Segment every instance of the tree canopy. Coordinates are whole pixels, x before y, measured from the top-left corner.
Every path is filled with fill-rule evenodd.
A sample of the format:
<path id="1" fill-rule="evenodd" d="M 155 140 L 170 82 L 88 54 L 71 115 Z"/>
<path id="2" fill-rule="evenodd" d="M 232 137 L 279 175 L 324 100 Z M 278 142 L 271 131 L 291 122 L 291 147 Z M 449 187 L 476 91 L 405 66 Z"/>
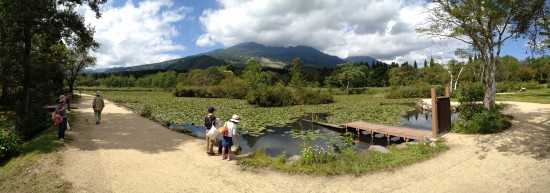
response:
<path id="1" fill-rule="evenodd" d="M 489 109 L 492 103 L 494 103 L 496 92 L 495 75 L 495 71 L 499 63 L 499 58 L 502 46 L 505 41 L 512 38 L 530 37 L 533 46 L 541 38 L 541 34 L 547 33 L 547 26 L 540 26 L 543 24 L 548 24 L 549 7 L 544 0 L 437 0 L 428 5 L 430 15 L 427 19 L 424 27 L 417 28 L 417 32 L 430 37 L 443 37 L 457 39 L 471 46 L 479 52 L 481 60 L 483 61 L 482 80 L 485 86 L 484 106 Z M 535 45 L 531 48 L 540 48 Z"/>

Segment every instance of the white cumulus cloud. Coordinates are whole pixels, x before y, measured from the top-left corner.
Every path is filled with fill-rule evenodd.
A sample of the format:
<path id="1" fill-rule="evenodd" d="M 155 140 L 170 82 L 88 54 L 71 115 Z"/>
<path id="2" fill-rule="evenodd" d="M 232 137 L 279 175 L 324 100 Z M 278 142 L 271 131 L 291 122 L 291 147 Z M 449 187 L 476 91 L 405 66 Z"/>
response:
<path id="1" fill-rule="evenodd" d="M 422 1 L 382 0 L 325 0 L 307 1 L 285 0 L 272 1 L 258 0 L 218 0 L 220 9 L 208 9 L 204 11 L 200 19 L 204 32 L 196 41 L 197 46 L 212 46 L 218 44 L 229 46 L 244 42 L 256 42 L 271 46 L 287 46 L 302 45 L 311 46 L 326 53 L 344 58 L 350 56 L 362 56 L 367 55 L 388 62 L 421 61 L 432 56 L 436 58 L 438 51 L 429 40 L 416 36 L 415 29 L 424 17 L 423 8 L 426 4 Z M 448 50 L 456 48 L 456 41 L 443 41 Z"/>
<path id="2" fill-rule="evenodd" d="M 136 4 L 129 0 L 122 7 L 114 7 L 111 3 L 104 5 L 101 9 L 102 17 L 97 19 L 92 11 L 81 8 L 80 12 L 84 15 L 86 22 L 89 22 L 96 30 L 94 37 L 102 46 L 92 54 L 98 58 L 96 68 L 116 67 L 114 66 L 124 67 L 164 61 L 167 60 L 182 57 L 176 54 L 172 54 L 176 51 L 182 51 L 187 48 L 171 40 L 179 36 L 179 34 L 174 25 L 186 18 L 187 14 L 192 11 L 192 8 L 182 6 L 177 8 L 171 0 L 154 1 L 150 0 L 143 1 Z"/>

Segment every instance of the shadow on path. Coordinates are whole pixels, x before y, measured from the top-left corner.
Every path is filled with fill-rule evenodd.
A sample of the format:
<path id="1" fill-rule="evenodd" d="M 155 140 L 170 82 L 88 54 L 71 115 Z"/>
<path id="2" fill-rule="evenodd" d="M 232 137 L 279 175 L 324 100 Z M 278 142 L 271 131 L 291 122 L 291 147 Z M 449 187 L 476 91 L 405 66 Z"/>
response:
<path id="1" fill-rule="evenodd" d="M 502 133 L 487 135 L 480 135 L 477 139 L 478 146 L 480 146 L 482 150 L 479 156 L 480 160 L 486 156 L 486 152 L 493 148 L 500 152 L 533 157 L 535 159 L 540 160 L 550 158 L 550 131 L 550 107 L 539 108 L 536 112 L 528 112 L 521 110 L 521 106 L 517 105 L 512 105 L 505 110 L 505 114 L 509 114 L 513 116 L 512 127 Z"/>

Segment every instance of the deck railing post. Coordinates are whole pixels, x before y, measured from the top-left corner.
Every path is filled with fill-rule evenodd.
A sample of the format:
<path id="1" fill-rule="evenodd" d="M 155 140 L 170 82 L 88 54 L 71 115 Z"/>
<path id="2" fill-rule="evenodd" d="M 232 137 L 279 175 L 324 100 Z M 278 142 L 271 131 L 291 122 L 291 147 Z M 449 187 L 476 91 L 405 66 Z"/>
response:
<path id="1" fill-rule="evenodd" d="M 445 88 L 445 96 L 450 98 L 451 97 L 451 93 L 450 88 L 451 87 L 447 86 Z"/>
<path id="2" fill-rule="evenodd" d="M 432 137 L 435 138 L 437 137 L 438 133 L 438 121 L 437 102 L 437 92 L 436 88 L 432 88 L 431 90 L 432 108 Z"/>

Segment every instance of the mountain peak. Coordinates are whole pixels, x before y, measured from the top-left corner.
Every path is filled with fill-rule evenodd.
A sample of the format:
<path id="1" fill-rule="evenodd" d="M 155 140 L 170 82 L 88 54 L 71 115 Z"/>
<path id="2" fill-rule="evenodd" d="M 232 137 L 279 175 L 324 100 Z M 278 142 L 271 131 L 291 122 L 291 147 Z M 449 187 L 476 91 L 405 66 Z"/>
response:
<path id="1" fill-rule="evenodd" d="M 315 67 L 326 67 L 331 68 L 335 67 L 339 64 L 346 62 L 338 57 L 326 54 L 312 47 L 300 45 L 291 47 L 275 47 L 267 46 L 253 42 L 246 42 L 224 49 L 218 49 L 204 54 L 231 62 L 244 63 L 251 58 L 258 58 L 262 61 L 271 61 L 279 64 L 283 63 L 287 65 L 291 65 L 293 58 L 299 58 L 307 65 Z M 265 58 L 269 60 L 261 60 Z"/>

